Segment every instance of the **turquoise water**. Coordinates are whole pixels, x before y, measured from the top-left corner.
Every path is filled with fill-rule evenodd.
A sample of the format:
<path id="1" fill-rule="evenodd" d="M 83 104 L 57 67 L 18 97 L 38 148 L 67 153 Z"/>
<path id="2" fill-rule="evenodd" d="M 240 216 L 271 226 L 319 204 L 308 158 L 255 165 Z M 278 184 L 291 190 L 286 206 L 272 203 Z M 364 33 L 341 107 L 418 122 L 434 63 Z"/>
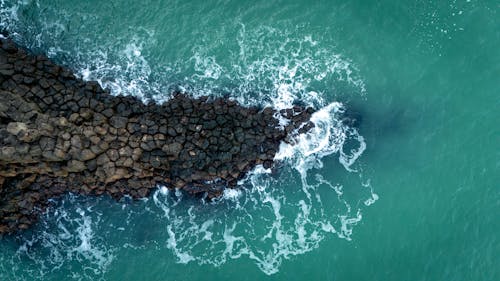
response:
<path id="1" fill-rule="evenodd" d="M 216 203 L 203 203 L 160 187 L 150 199 L 137 202 L 114 202 L 108 198 L 87 198 L 70 195 L 56 202 L 35 229 L 15 237 L 3 237 L 0 241 L 0 280 L 429 280 L 500 280 L 500 127 L 499 79 L 500 75 L 500 6 L 497 1 L 267 1 L 0 1 L 0 22 L 21 44 L 73 68 L 83 79 L 96 80 L 116 94 L 127 94 L 161 102 L 172 89 L 182 89 L 193 95 L 224 95 L 246 104 L 265 104 L 281 108 L 298 99 L 320 110 L 315 116 L 316 130 L 292 147 L 281 147 L 278 171 L 270 174 L 260 168 L 242 182 L 239 191 L 228 192 Z M 337 119 L 341 106 L 338 102 L 363 116 L 359 129 L 342 126 Z"/>

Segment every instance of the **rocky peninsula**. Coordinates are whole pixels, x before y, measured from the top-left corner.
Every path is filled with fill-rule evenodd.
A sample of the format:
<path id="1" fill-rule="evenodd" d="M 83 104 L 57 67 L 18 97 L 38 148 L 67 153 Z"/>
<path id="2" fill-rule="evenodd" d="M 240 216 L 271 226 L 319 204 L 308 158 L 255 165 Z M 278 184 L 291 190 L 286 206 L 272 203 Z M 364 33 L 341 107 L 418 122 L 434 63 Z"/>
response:
<path id="1" fill-rule="evenodd" d="M 126 195 L 136 198 L 146 197 L 159 185 L 183 190 L 197 196 L 205 196 L 209 199 L 219 196 L 225 188 L 233 188 L 244 175 L 260 163 L 267 168 L 273 166 L 273 160 L 281 141 L 289 141 L 292 132 L 304 133 L 314 126 L 309 120 L 314 109 L 297 106 L 278 112 L 272 108 L 245 107 L 230 99 L 202 97 L 193 98 L 181 93 L 173 93 L 171 99 L 162 104 L 151 103 L 145 104 L 133 96 L 112 96 L 96 82 L 87 82 L 78 78 L 67 68 L 56 64 L 42 55 L 35 55 L 17 45 L 9 39 L 1 38 L 0 43 L 0 233 L 11 233 L 29 228 L 49 204 L 49 200 L 70 192 L 88 195 L 99 195 L 106 194 L 118 199 Z M 278 116 L 290 119 L 289 124 L 283 128 L 279 126 Z"/>

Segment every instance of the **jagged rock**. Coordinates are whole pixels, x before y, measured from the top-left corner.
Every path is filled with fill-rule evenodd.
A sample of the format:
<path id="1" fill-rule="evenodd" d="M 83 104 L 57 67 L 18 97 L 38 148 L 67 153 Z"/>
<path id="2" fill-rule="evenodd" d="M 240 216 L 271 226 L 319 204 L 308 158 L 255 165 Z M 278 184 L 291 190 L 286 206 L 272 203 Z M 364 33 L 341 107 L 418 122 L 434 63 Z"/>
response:
<path id="1" fill-rule="evenodd" d="M 107 164 L 110 160 L 108 156 L 106 155 L 108 154 L 102 154 L 97 157 L 97 165 L 99 166 L 103 166 Z"/>
<path id="2" fill-rule="evenodd" d="M 122 179 L 126 178 L 130 178 L 131 176 L 126 169 L 122 168 L 116 168 L 118 169 L 114 169 L 114 171 L 109 173 L 108 175 L 110 176 L 107 180 L 107 182 L 113 182 Z"/>
<path id="3" fill-rule="evenodd" d="M 132 159 L 135 161 L 139 161 L 137 160 L 141 159 L 142 155 L 142 150 L 138 148 L 135 148 L 132 153 Z"/>
<path id="4" fill-rule="evenodd" d="M 20 132 L 25 131 L 28 129 L 26 124 L 25 123 L 17 122 L 10 122 L 7 126 L 7 131 L 12 134 L 17 136 Z"/>
<path id="5" fill-rule="evenodd" d="M 8 69 L 0 68 L 0 75 L 3 75 L 9 77 L 7 76 L 12 76 L 15 72 L 14 73 L 14 69 Z"/>
<path id="6" fill-rule="evenodd" d="M 73 137 L 72 135 L 71 142 L 71 146 L 77 149 L 81 149 L 82 147 L 81 137 L 78 135 L 74 135 Z"/>
<path id="7" fill-rule="evenodd" d="M 128 120 L 128 119 L 124 117 L 114 116 L 112 117 L 111 117 L 109 121 L 111 126 L 118 129 L 121 128 L 126 128 Z"/>
<path id="8" fill-rule="evenodd" d="M 90 149 L 83 149 L 80 154 L 78 158 L 82 161 L 87 161 L 95 158 L 96 157 L 96 153 L 95 153 Z"/>
<path id="9" fill-rule="evenodd" d="M 0 149 L 0 156 L 5 159 L 8 160 L 12 160 L 14 155 L 15 155 L 16 151 L 15 147 L 5 146 Z"/>
<path id="10" fill-rule="evenodd" d="M 60 149 L 55 149 L 53 154 L 54 154 L 55 157 L 59 159 L 66 159 L 67 155 L 65 151 Z"/>
<path id="11" fill-rule="evenodd" d="M 158 183 L 171 188 L 180 188 L 191 194 L 207 194 L 207 198 L 219 197 L 225 186 L 231 187 L 257 164 L 263 164 L 267 168 L 272 167 L 272 161 L 281 141 L 291 138 L 290 133 L 297 129 L 303 134 L 315 125 L 308 121 L 314 110 L 297 106 L 279 113 L 290 118 L 290 125 L 283 131 L 274 115 L 278 113 L 270 107 L 259 111 L 256 107 L 246 108 L 234 101 L 220 98 L 214 99 L 203 97 L 194 99 L 179 93 L 174 93 L 172 98 L 161 105 L 150 103 L 146 105 L 134 97 L 111 96 L 95 82 L 85 82 L 78 79 L 67 69 L 59 66 L 42 56 L 34 57 L 21 50 L 10 40 L 0 39 L 0 234 L 25 229 L 34 223 L 40 211 L 49 204 L 48 200 L 69 191 L 84 194 L 107 194 L 117 198 L 127 195 L 137 198 L 148 196 Z M 209 184 L 217 180 L 218 184 Z"/>
<path id="12" fill-rule="evenodd" d="M 94 129 L 94 131 L 98 134 L 102 136 L 107 134 L 107 129 L 105 127 L 97 126 Z"/>
<path id="13" fill-rule="evenodd" d="M 107 154 L 110 160 L 114 162 L 118 160 L 119 156 L 119 155 L 118 151 L 114 149 L 109 149 L 111 150 L 108 150 Z"/>
<path id="14" fill-rule="evenodd" d="M 182 144 L 180 143 L 175 142 L 173 143 L 167 144 L 162 147 L 162 150 L 168 155 L 175 156 L 179 155 L 179 154 L 182 149 Z"/>
<path id="15" fill-rule="evenodd" d="M 67 168 L 68 172 L 74 172 L 72 173 L 84 171 L 86 169 L 85 165 L 82 161 L 74 160 L 69 160 Z"/>
<path id="16" fill-rule="evenodd" d="M 178 134 L 177 133 L 176 130 L 172 127 L 168 127 L 167 132 L 169 136 L 174 137 Z"/>

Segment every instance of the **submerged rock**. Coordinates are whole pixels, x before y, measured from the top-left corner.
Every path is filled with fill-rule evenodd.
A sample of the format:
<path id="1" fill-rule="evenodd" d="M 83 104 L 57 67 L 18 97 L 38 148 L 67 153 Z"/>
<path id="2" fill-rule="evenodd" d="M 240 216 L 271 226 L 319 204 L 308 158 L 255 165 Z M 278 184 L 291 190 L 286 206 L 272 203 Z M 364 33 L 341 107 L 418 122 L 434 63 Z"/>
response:
<path id="1" fill-rule="evenodd" d="M 297 107 L 279 112 L 271 108 L 258 109 L 244 107 L 229 99 L 191 98 L 181 93 L 174 93 L 169 101 L 162 104 L 144 104 L 135 97 L 111 96 L 95 82 L 85 82 L 76 78 L 68 69 L 59 66 L 42 56 L 33 56 L 7 39 L 0 40 L 0 233 L 8 233 L 27 228 L 35 222 L 39 214 L 48 204 L 48 200 L 68 192 L 99 195 L 104 194 L 117 198 L 128 195 L 134 198 L 146 197 L 158 185 L 182 189 L 189 193 L 212 198 L 221 195 L 223 188 L 231 187 L 257 164 L 263 164 L 267 168 L 271 167 L 280 142 L 289 139 L 291 133 L 298 130 L 303 133 L 314 126 L 309 120 L 313 110 L 309 108 Z M 281 129 L 275 114 L 280 114 L 292 120 L 286 128 Z"/>

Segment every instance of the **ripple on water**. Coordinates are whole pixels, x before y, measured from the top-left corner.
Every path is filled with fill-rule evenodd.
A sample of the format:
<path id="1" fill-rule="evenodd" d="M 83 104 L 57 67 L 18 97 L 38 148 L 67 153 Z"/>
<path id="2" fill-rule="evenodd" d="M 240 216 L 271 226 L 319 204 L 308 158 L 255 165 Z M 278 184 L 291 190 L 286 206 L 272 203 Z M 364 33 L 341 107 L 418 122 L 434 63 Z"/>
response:
<path id="1" fill-rule="evenodd" d="M 159 187 L 150 199 L 130 204 L 113 202 L 105 198 L 87 198 L 71 195 L 57 201 L 33 232 L 23 234 L 10 242 L 16 245 L 16 251 L 1 251 L 1 276 L 27 281 L 32 275 L 44 280 L 45 276 L 62 276 L 84 279 L 103 277 L 124 249 L 170 251 L 178 263 L 186 264 L 209 264 L 220 267 L 229 260 L 243 258 L 251 260 L 266 274 L 275 274 L 284 260 L 300 255 L 319 247 L 322 240 L 331 235 L 350 241 L 354 227 L 362 218 L 363 208 L 372 204 L 378 199 L 369 181 L 365 181 L 358 162 L 366 147 L 365 141 L 356 128 L 352 128 L 340 121 L 345 107 L 323 91 L 339 84 L 347 85 L 361 95 L 366 95 L 365 87 L 357 69 L 351 62 L 312 36 L 293 38 L 286 30 L 270 27 L 248 28 L 241 23 L 238 34 L 227 40 L 237 42 L 234 50 L 221 62 L 213 52 L 223 47 L 216 42 L 214 46 L 196 45 L 192 56 L 159 68 L 148 58 L 146 49 L 154 47 L 155 32 L 139 32 L 124 39 L 117 39 L 120 43 L 102 40 L 102 45 L 86 49 L 80 45 L 64 50 L 60 37 L 50 37 L 51 32 L 42 32 L 46 37 L 34 37 L 25 40 L 42 40 L 48 48 L 49 55 L 73 66 L 84 79 L 97 80 L 114 94 L 128 94 L 160 102 L 169 98 L 164 93 L 173 88 L 182 89 L 193 95 L 227 95 L 245 105 L 273 106 L 278 109 L 291 107 L 297 101 L 319 110 L 311 117 L 316 126 L 306 134 L 297 135 L 290 144 L 282 143 L 276 157 L 280 169 L 274 171 L 258 166 L 239 182 L 241 189 L 227 189 L 221 198 L 213 202 L 206 202 L 184 196 L 182 192 Z M 8 19 L 2 24 L 11 32 L 26 25 L 17 24 L 16 8 L 0 0 L 0 15 Z M 42 21 L 36 23 L 40 29 L 52 29 L 65 25 Z M 336 176 L 358 178 L 346 186 L 335 180 Z M 345 196 L 344 188 L 349 189 L 354 196 Z M 51 18 L 64 22 L 65 16 Z M 67 13 L 48 9 L 50 13 Z"/>

